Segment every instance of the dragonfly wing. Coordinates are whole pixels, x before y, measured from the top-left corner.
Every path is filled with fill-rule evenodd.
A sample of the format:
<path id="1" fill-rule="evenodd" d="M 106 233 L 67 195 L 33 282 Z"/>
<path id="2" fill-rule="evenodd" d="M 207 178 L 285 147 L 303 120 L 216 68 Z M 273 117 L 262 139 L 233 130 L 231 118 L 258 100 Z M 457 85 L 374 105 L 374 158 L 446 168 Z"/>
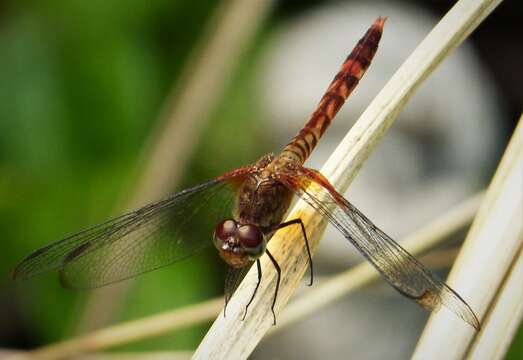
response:
<path id="1" fill-rule="evenodd" d="M 254 262 L 252 262 L 247 265 L 241 268 L 237 268 L 229 267 L 228 271 L 226 276 L 224 289 L 225 295 L 225 304 L 227 305 L 231 298 L 243 279 L 249 271 L 251 267 Z"/>
<path id="2" fill-rule="evenodd" d="M 44 272 L 59 269 L 62 286 L 69 288 L 94 288 L 129 278 L 179 261 L 212 244 L 213 229 L 217 222 L 231 216 L 236 186 L 248 174 L 254 171 L 253 168 L 242 168 L 192 188 L 181 191 L 168 198 L 145 206 L 139 209 L 72 235 L 62 240 L 43 247 L 35 251 L 27 257 L 17 266 L 13 275 L 14 279 L 26 279 Z"/>
<path id="3" fill-rule="evenodd" d="M 335 190 L 325 177 L 315 170 L 301 167 L 295 173 L 281 174 L 279 180 L 317 211 L 324 215 L 357 249 L 382 275 L 386 281 L 402 294 L 414 300 L 424 307 L 430 310 L 436 310 L 442 305 L 448 308 L 465 321 L 479 330 L 479 321 L 469 305 L 452 289 L 427 269 L 417 260 L 398 244 L 375 225 L 362 213 Z"/>

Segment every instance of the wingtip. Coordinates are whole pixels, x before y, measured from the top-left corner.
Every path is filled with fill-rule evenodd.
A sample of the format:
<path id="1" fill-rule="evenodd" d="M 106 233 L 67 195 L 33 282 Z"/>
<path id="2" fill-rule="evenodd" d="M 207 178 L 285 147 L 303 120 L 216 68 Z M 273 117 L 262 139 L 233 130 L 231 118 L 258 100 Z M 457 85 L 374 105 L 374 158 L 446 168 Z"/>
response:
<path id="1" fill-rule="evenodd" d="M 474 312 L 472 312 L 473 318 L 474 319 L 470 322 L 469 322 L 472 327 L 478 332 L 480 332 L 482 328 L 481 324 L 479 320 Z"/>
<path id="2" fill-rule="evenodd" d="M 476 314 L 472 309 L 458 294 L 454 292 L 462 303 L 465 306 L 464 311 L 457 311 L 454 309 L 450 308 L 451 312 L 452 311 L 460 318 L 472 327 L 478 332 L 481 331 L 481 324 Z"/>
<path id="3" fill-rule="evenodd" d="M 481 324 L 479 320 L 479 319 L 474 311 L 467 302 L 466 302 L 456 293 L 455 293 L 457 296 L 459 300 L 461 300 L 464 305 L 465 305 L 466 309 L 465 313 L 460 314 L 456 313 L 457 314 L 467 323 L 474 328 L 477 332 L 481 331 Z"/>

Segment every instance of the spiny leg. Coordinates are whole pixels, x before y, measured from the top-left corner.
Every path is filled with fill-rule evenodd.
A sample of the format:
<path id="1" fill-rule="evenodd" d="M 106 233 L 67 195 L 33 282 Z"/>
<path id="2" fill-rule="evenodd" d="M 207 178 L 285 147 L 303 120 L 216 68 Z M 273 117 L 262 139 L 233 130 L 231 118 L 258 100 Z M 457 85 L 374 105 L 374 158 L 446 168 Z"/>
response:
<path id="1" fill-rule="evenodd" d="M 266 252 L 268 256 L 273 264 L 276 270 L 277 274 L 277 281 L 276 286 L 275 293 L 271 307 L 272 315 L 273 313 L 273 318 L 274 320 L 273 325 L 276 325 L 276 316 L 274 310 L 275 305 L 278 293 L 281 277 L 281 269 L 279 265 L 267 248 Z"/>
<path id="2" fill-rule="evenodd" d="M 302 233 L 304 238 L 308 257 L 309 258 L 310 278 L 309 286 L 312 286 L 313 282 L 313 263 L 310 249 L 309 244 L 304 225 L 301 219 L 299 217 L 298 219 L 294 219 L 280 224 L 280 225 L 275 229 L 278 230 L 291 225 L 298 224 L 301 226 Z"/>
<path id="3" fill-rule="evenodd" d="M 247 314 L 248 308 L 254 299 L 258 289 L 261 282 L 262 276 L 261 264 L 259 259 L 256 260 L 258 275 L 258 281 L 255 288 L 251 298 L 250 299 L 245 308 L 245 310 L 244 314 L 242 318 L 242 322 L 244 320 Z"/>

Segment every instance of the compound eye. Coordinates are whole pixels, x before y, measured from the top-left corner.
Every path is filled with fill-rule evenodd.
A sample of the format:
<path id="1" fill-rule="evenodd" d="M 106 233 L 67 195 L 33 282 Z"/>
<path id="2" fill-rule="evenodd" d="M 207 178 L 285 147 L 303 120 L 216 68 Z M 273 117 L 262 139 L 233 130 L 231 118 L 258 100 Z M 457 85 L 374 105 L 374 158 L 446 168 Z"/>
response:
<path id="1" fill-rule="evenodd" d="M 215 229 L 214 237 L 219 240 L 224 241 L 235 234 L 237 231 L 237 222 L 232 219 L 226 219 L 218 224 Z"/>
<path id="2" fill-rule="evenodd" d="M 238 238 L 241 244 L 244 246 L 247 251 L 253 255 L 261 255 L 264 250 L 265 241 L 263 235 L 261 231 L 257 226 L 253 225 L 242 225 L 238 230 Z"/>

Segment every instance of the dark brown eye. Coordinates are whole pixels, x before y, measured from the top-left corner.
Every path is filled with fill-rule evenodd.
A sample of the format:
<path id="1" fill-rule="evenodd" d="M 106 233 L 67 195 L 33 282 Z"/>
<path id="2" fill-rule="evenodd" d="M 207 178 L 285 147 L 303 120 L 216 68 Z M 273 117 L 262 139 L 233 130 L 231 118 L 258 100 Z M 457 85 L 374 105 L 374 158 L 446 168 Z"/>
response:
<path id="1" fill-rule="evenodd" d="M 223 241 L 227 240 L 230 237 L 234 235 L 237 231 L 237 222 L 231 219 L 226 219 L 218 224 L 215 229 L 214 237 Z"/>
<path id="2" fill-rule="evenodd" d="M 242 225 L 238 230 L 238 238 L 240 242 L 245 248 L 248 252 L 254 255 L 259 255 L 263 252 L 265 245 L 265 241 L 263 235 L 261 231 L 257 226 L 251 225 Z"/>

